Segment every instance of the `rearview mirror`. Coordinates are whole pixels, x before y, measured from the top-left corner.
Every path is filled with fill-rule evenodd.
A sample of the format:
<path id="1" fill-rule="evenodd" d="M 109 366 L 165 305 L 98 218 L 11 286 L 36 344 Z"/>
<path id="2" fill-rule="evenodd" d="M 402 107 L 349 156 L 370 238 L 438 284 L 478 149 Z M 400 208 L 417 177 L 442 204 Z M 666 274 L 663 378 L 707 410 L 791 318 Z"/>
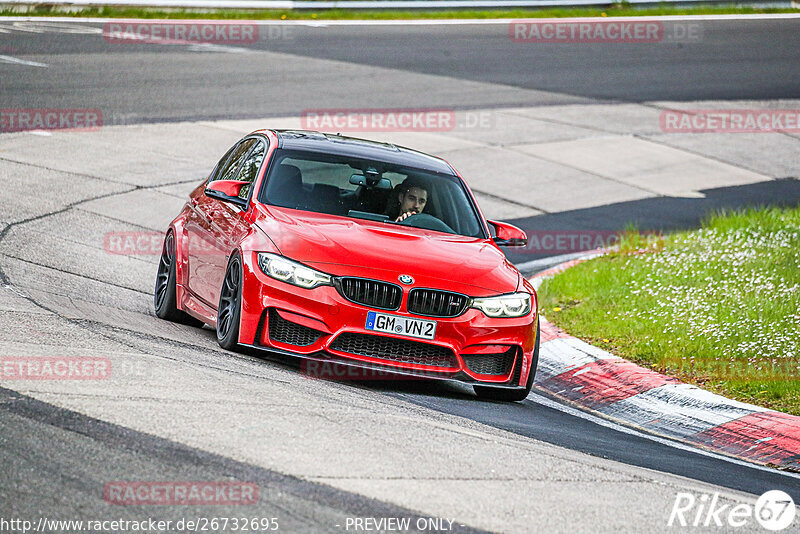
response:
<path id="1" fill-rule="evenodd" d="M 488 223 L 494 227 L 496 236 L 492 240 L 499 246 L 508 246 L 512 247 L 527 246 L 527 236 L 525 232 L 516 226 L 506 223 L 489 220 Z"/>
<path id="2" fill-rule="evenodd" d="M 371 189 L 386 190 L 391 190 L 392 186 L 390 180 L 386 178 L 381 178 L 373 179 L 370 177 L 360 174 L 354 174 L 350 176 L 349 182 L 354 185 L 361 186 Z"/>
<path id="3" fill-rule="evenodd" d="M 205 194 L 210 197 L 223 201 L 232 203 L 243 208 L 247 207 L 247 200 L 239 196 L 244 187 L 252 183 L 248 181 L 230 180 L 217 180 L 209 183 L 205 190 Z"/>

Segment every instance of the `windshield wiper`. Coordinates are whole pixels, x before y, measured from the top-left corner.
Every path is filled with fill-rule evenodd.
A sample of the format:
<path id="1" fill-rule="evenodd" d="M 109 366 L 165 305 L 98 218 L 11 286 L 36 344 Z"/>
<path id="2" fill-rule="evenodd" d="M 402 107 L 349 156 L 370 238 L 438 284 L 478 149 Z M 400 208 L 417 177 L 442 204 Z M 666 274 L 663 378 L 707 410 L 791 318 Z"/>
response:
<path id="1" fill-rule="evenodd" d="M 355 210 L 349 210 L 348 215 L 350 217 L 380 222 L 384 222 L 389 220 L 389 216 L 384 214 L 378 214 L 374 213 Z"/>

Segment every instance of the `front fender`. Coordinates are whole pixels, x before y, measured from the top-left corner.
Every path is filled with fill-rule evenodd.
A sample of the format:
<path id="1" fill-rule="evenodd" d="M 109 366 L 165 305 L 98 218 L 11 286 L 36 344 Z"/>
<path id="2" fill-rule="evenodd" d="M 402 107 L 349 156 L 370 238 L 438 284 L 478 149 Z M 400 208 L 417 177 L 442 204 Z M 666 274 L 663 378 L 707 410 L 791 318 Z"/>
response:
<path id="1" fill-rule="evenodd" d="M 260 297 L 261 283 L 255 273 L 260 269 L 257 260 L 257 253 L 262 252 L 280 253 L 273 242 L 262 232 L 252 227 L 247 235 L 243 238 L 238 249 L 231 252 L 239 254 L 242 260 L 242 292 L 239 337 L 239 343 L 251 345 L 255 343 L 258 325 L 263 309 Z"/>

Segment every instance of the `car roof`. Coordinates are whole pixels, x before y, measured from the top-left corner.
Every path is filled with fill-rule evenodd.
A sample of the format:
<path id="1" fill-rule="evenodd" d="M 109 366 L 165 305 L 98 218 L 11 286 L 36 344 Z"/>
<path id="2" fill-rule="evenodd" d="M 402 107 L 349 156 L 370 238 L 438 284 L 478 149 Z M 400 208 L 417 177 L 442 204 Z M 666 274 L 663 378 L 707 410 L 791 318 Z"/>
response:
<path id="1" fill-rule="evenodd" d="M 418 151 L 391 144 L 333 134 L 302 130 L 271 130 L 277 135 L 279 142 L 279 148 L 310 151 L 362 158 L 370 160 L 383 161 L 394 164 L 430 171 L 452 175 L 457 175 L 452 167 L 444 160 Z"/>

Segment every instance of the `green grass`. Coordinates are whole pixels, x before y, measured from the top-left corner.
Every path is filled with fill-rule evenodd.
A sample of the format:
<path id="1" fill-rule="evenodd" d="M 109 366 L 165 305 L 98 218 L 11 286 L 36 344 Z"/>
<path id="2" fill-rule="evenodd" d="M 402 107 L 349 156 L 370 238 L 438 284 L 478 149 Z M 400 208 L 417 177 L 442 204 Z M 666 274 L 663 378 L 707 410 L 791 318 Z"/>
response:
<path id="1" fill-rule="evenodd" d="M 800 206 L 792 209 L 769 208 L 716 214 L 705 220 L 700 230 L 673 234 L 660 240 L 649 240 L 629 230 L 621 241 L 620 251 L 578 265 L 544 282 L 539 293 L 542 314 L 570 333 L 629 360 L 737 400 L 753 403 L 800 416 Z"/>
<path id="2" fill-rule="evenodd" d="M 631 8 L 622 3 L 606 8 L 557 8 L 498 10 L 363 10 L 359 11 L 343 10 L 243 10 L 225 9 L 217 10 L 155 9 L 132 7 L 77 8 L 72 6 L 66 9 L 51 5 L 43 5 L 26 12 L 10 9 L 0 10 L 1 16 L 66 16 L 108 18 L 179 19 L 211 19 L 266 20 L 282 19 L 293 20 L 372 20 L 395 19 L 479 19 L 502 18 L 506 19 L 617 16 L 639 16 L 728 14 L 781 13 L 798 13 L 800 9 L 792 8 L 762 8 L 731 5 L 727 6 L 704 6 L 681 8 L 667 6 L 643 9 Z"/>

